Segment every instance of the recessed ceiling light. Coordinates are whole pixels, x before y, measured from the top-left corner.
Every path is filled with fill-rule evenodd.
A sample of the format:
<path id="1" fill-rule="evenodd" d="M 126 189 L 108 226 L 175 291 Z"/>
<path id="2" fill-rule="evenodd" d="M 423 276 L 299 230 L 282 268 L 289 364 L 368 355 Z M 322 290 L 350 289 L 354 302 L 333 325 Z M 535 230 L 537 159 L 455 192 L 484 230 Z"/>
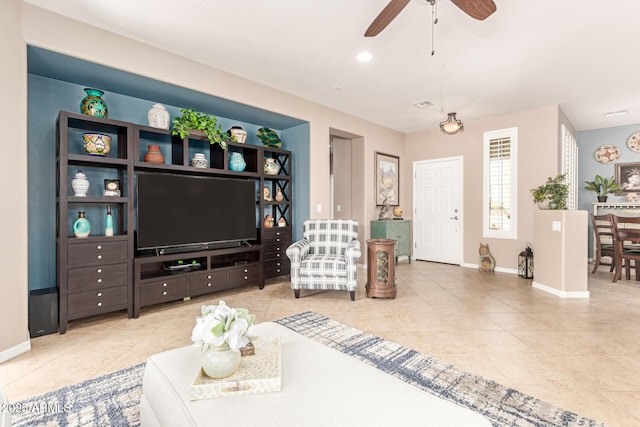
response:
<path id="1" fill-rule="evenodd" d="M 361 62 L 368 62 L 372 60 L 373 56 L 370 52 L 365 51 L 360 53 L 357 56 L 357 60 Z"/>
<path id="2" fill-rule="evenodd" d="M 604 113 L 604 116 L 607 117 L 612 117 L 622 115 L 628 114 L 626 113 L 629 111 L 625 110 L 618 110 L 616 111 L 612 111 Z"/>
<path id="3" fill-rule="evenodd" d="M 333 90 L 340 91 L 343 89 L 341 86 L 337 85 L 333 85 L 332 88 Z"/>

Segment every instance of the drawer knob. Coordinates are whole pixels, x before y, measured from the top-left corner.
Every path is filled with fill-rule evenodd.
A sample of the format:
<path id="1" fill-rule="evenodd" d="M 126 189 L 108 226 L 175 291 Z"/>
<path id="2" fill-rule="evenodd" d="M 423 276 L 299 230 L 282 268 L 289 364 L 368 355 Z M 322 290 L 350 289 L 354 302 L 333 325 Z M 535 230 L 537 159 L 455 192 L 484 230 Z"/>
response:
<path id="1" fill-rule="evenodd" d="M 102 273 L 102 269 L 100 268 L 98 268 L 97 271 L 98 274 Z"/>
<path id="2" fill-rule="evenodd" d="M 282 264 L 278 262 L 277 261 L 276 265 L 279 266 Z"/>
<path id="3" fill-rule="evenodd" d="M 167 292 L 165 291 L 163 291 L 163 296 L 166 296 L 167 294 Z"/>
<path id="4" fill-rule="evenodd" d="M 207 278 L 210 279 L 213 277 L 210 275 L 208 275 Z"/>
<path id="5" fill-rule="evenodd" d="M 162 285 L 163 287 L 167 287 L 167 283 L 165 281 Z"/>
<path id="6" fill-rule="evenodd" d="M 101 301 L 100 303 L 99 301 L 97 304 L 98 307 L 101 307 L 102 305 Z"/>
<path id="7" fill-rule="evenodd" d="M 278 238 L 277 237 L 276 242 L 280 242 L 280 239 Z"/>
<path id="8" fill-rule="evenodd" d="M 213 285 L 210 283 L 208 283 L 207 286 L 210 287 Z"/>
<path id="9" fill-rule="evenodd" d="M 279 273 L 280 271 L 280 269 L 278 269 L 275 271 Z"/>
<path id="10" fill-rule="evenodd" d="M 276 253 L 276 257 L 280 257 L 280 256 L 279 252 L 277 255 Z"/>
<path id="11" fill-rule="evenodd" d="M 102 279 L 100 278 L 98 278 L 97 281 L 97 283 L 102 283 Z"/>
<path id="12" fill-rule="evenodd" d="M 98 297 L 101 297 L 102 295 L 101 291 L 100 293 L 99 291 L 97 294 Z"/>
<path id="13" fill-rule="evenodd" d="M 102 246 L 101 245 L 97 245 L 97 249 L 100 250 L 102 249 Z"/>
<path id="14" fill-rule="evenodd" d="M 97 258 L 97 259 L 101 260 L 99 259 L 102 259 L 102 255 L 98 255 Z"/>
<path id="15" fill-rule="evenodd" d="M 246 276 L 245 275 L 244 280 L 247 280 L 249 278 Z"/>
<path id="16" fill-rule="evenodd" d="M 246 269 L 244 269 L 244 272 L 246 273 L 249 271 Z"/>

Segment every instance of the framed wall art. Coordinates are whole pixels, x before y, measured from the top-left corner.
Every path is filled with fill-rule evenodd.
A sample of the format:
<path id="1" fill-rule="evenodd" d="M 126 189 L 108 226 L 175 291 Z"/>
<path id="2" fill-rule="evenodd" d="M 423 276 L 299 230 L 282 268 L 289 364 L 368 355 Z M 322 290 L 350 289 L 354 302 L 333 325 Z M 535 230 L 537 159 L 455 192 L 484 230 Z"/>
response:
<path id="1" fill-rule="evenodd" d="M 376 206 L 381 206 L 385 203 L 390 206 L 399 206 L 399 157 L 378 152 L 375 152 L 375 188 Z"/>
<path id="2" fill-rule="evenodd" d="M 630 193 L 640 193 L 640 162 L 636 162 L 632 163 L 616 163 L 616 173 L 615 175 L 616 181 L 622 188 L 620 194 Z"/>

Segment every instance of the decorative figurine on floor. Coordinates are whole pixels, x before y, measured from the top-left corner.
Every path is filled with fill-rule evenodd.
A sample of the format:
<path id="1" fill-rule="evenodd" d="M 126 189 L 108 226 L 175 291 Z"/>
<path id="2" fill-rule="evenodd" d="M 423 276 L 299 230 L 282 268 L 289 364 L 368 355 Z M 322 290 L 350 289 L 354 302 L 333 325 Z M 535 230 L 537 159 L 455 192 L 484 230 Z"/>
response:
<path id="1" fill-rule="evenodd" d="M 495 272 L 495 261 L 494 257 L 490 253 L 488 244 L 484 244 L 480 243 L 479 253 L 480 257 L 479 262 L 479 270 L 485 272 Z"/>
<path id="2" fill-rule="evenodd" d="M 386 217 L 387 213 L 389 210 L 389 206 L 387 202 L 387 198 L 385 198 L 379 212 L 378 220 L 381 221 L 387 220 L 390 219 Z"/>

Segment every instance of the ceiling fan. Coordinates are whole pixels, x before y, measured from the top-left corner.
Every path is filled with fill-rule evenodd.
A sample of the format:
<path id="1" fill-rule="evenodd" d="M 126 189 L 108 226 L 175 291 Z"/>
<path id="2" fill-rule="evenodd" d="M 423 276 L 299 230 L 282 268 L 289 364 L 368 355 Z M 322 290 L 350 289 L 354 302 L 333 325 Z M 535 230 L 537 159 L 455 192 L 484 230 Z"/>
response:
<path id="1" fill-rule="evenodd" d="M 391 0 L 375 19 L 367 29 L 365 33 L 365 37 L 374 37 L 387 27 L 390 22 L 403 10 L 410 0 Z M 496 6 L 493 0 L 450 0 L 463 11 L 473 18 L 480 20 L 484 20 L 496 11 Z M 427 0 L 433 6 L 436 0 Z"/>

